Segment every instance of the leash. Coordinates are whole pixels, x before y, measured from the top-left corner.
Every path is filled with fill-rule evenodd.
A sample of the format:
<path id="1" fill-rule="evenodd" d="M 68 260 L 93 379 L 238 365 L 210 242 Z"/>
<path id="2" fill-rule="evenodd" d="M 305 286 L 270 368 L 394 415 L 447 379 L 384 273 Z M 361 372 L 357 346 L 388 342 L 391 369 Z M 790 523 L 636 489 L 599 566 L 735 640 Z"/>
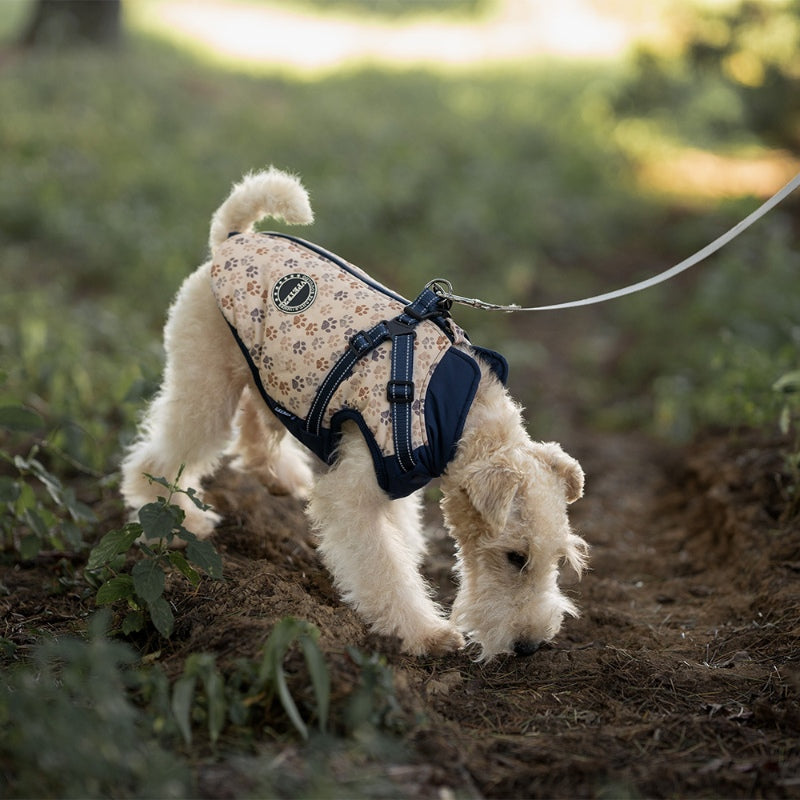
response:
<path id="1" fill-rule="evenodd" d="M 800 186 L 800 173 L 753 212 L 711 243 L 678 264 L 650 278 L 620 289 L 579 300 L 549 305 L 525 308 L 515 304 L 504 305 L 491 303 L 475 298 L 468 298 L 454 294 L 452 284 L 447 279 L 437 278 L 429 282 L 426 286 L 439 296 L 446 304 L 447 308 L 456 303 L 487 311 L 500 311 L 508 313 L 523 311 L 542 311 L 566 309 L 596 304 L 641 291 L 666 281 L 691 268 L 719 250 L 738 236 L 782 201 Z"/>

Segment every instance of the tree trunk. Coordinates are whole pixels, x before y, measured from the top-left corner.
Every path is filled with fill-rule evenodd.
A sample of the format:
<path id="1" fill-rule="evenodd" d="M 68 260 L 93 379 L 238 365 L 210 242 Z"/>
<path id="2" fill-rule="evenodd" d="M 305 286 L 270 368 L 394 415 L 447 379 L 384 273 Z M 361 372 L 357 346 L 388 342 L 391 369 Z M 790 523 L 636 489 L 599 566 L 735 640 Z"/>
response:
<path id="1" fill-rule="evenodd" d="M 121 40 L 121 0 L 37 0 L 29 22 L 20 39 L 20 44 L 25 47 L 37 47 L 42 46 L 59 47 L 90 44 L 91 45 L 116 46 Z"/>

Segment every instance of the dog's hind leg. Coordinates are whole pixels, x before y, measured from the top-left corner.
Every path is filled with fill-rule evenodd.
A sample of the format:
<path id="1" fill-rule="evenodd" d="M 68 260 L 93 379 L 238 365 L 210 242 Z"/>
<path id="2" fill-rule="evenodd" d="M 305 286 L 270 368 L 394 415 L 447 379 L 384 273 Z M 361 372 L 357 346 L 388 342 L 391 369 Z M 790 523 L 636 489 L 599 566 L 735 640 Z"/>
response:
<path id="1" fill-rule="evenodd" d="M 171 309 L 165 329 L 166 362 L 162 387 L 152 402 L 142 422 L 139 435 L 127 452 L 122 464 L 122 493 L 127 505 L 134 510 L 164 494 L 164 488 L 150 482 L 144 473 L 174 481 L 182 464 L 184 469 L 180 482 L 181 487 L 200 490 L 202 478 L 212 473 L 231 434 L 231 425 L 238 401 L 248 375 L 238 347 L 217 307 L 210 288 L 207 267 L 202 267 L 185 281 Z M 202 512 L 184 495 L 176 494 L 172 500 L 186 511 L 185 527 L 199 536 L 209 535 L 219 518 L 212 512 Z"/>
<path id="2" fill-rule="evenodd" d="M 307 451 L 290 435 L 252 387 L 246 387 L 242 395 L 236 420 L 237 436 L 229 452 L 237 456 L 234 467 L 255 475 L 271 493 L 277 495 L 290 494 L 300 499 L 307 499 L 312 481 L 312 472 Z"/>
<path id="3" fill-rule="evenodd" d="M 430 590 L 418 570 L 423 548 L 417 499 L 392 500 L 377 486 L 371 455 L 361 435 L 350 422 L 345 426 L 336 462 L 329 472 L 319 478 L 311 493 L 309 515 L 320 538 L 319 550 L 338 587 L 347 602 L 354 606 L 378 634 L 399 636 L 406 651 L 415 654 L 440 654 L 463 646 L 463 637 L 445 618 L 430 596 Z"/>

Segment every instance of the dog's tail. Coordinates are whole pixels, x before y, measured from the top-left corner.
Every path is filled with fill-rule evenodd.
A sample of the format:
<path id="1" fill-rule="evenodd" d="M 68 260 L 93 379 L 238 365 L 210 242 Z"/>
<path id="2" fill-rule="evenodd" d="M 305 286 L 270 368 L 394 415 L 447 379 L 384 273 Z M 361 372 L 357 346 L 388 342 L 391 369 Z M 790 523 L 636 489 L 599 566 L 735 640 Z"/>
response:
<path id="1" fill-rule="evenodd" d="M 235 184 L 229 196 L 214 214 L 211 221 L 209 242 L 212 253 L 232 232 L 245 233 L 251 230 L 254 223 L 267 216 L 281 218 L 291 224 L 310 224 L 314 219 L 307 192 L 297 177 L 271 167 L 267 170 L 248 174 L 239 183 Z"/>

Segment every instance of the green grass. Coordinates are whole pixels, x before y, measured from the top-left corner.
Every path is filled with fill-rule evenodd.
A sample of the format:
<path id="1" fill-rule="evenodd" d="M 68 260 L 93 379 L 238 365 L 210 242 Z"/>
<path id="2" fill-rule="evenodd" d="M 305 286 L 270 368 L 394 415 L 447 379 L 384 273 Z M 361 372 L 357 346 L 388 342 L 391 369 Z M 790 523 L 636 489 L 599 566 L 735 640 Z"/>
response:
<path id="1" fill-rule="evenodd" d="M 137 37 L 121 53 L 67 52 L 18 57 L 5 65 L 0 88 L 3 181 L 0 185 L 0 243 L 4 291 L 0 299 L 3 399 L 32 405 L 60 432 L 58 444 L 95 469 L 110 469 L 143 399 L 157 384 L 161 361 L 159 333 L 166 307 L 183 277 L 205 257 L 208 220 L 234 180 L 247 170 L 271 163 L 300 173 L 312 194 L 318 222 L 300 233 L 346 256 L 412 296 L 433 276 L 448 276 L 462 294 L 506 302 L 554 301 L 601 291 L 662 267 L 699 247 L 752 207 L 752 201 L 722 205 L 713 213 L 670 220 L 670 209 L 635 186 L 634 152 L 618 134 L 623 117 L 615 111 L 631 82 L 625 66 L 557 63 L 446 76 L 417 71 L 362 70 L 309 81 L 221 72 Z M 675 426 L 662 420 L 687 380 L 692 396 L 686 424 L 764 420 L 760 396 L 781 370 L 796 364 L 796 318 L 787 289 L 796 261 L 782 212 L 775 212 L 726 256 L 703 268 L 695 283 L 664 313 L 671 288 L 604 309 L 603 320 L 619 335 L 635 335 L 638 344 L 613 375 L 594 374 L 585 388 L 604 407 L 611 397 L 614 413 L 597 415 L 602 424 Z M 473 335 L 500 347 L 507 339 L 516 367 L 530 368 L 529 347 L 519 353 L 507 319 L 463 312 Z M 746 400 L 730 402 L 731 387 L 717 375 L 733 359 Z M 754 268 L 760 276 L 754 291 L 738 291 Z M 692 347 L 659 348 L 665 334 Z M 641 387 L 659 378 L 655 400 Z M 700 124 L 695 104 L 687 135 Z M 675 140 L 675 114 L 664 136 Z M 769 357 L 754 356 L 767 342 Z"/>

